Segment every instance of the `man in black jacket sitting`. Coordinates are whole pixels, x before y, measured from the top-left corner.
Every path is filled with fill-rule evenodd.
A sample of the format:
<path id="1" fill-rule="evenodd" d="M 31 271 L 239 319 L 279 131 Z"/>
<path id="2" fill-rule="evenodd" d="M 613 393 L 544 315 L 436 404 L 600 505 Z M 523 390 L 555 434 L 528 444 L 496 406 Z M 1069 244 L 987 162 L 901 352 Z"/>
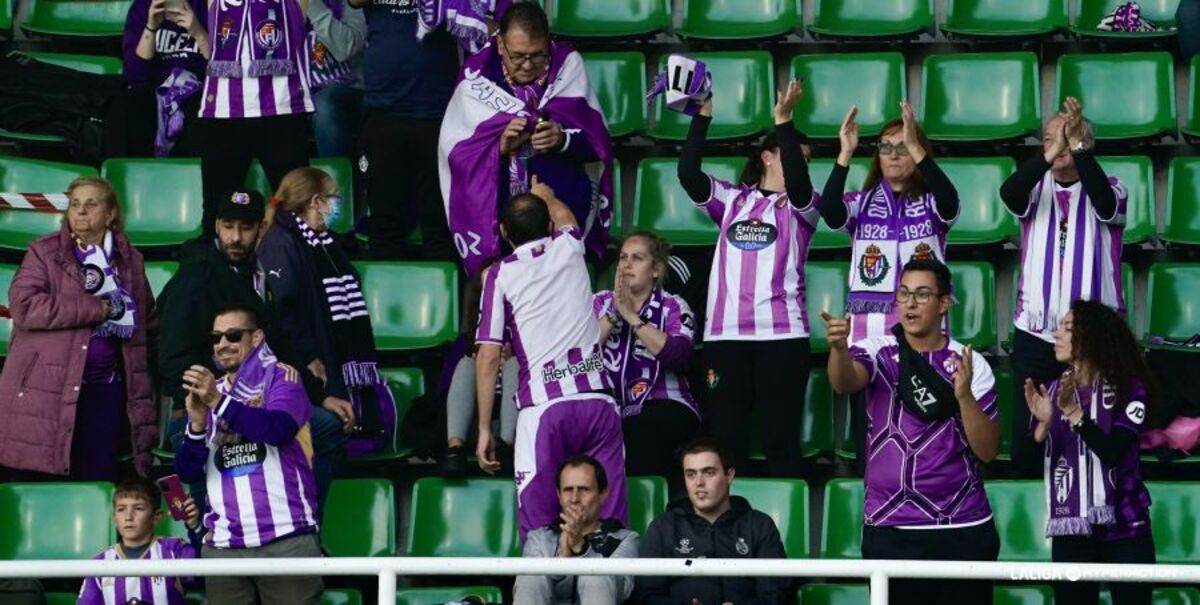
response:
<path id="1" fill-rule="evenodd" d="M 666 511 L 651 523 L 641 544 L 640 558 L 727 558 L 738 559 L 761 558 L 787 558 L 779 532 L 770 516 L 753 509 L 744 498 L 729 495 L 735 473 L 729 459 L 714 441 L 699 438 L 683 449 L 682 468 L 688 496 L 672 502 Z M 713 605 L 751 603 L 768 605 L 790 602 L 791 583 L 787 578 L 717 577 L 684 577 L 678 578 L 641 576 L 636 581 L 636 602 L 646 605 Z"/>

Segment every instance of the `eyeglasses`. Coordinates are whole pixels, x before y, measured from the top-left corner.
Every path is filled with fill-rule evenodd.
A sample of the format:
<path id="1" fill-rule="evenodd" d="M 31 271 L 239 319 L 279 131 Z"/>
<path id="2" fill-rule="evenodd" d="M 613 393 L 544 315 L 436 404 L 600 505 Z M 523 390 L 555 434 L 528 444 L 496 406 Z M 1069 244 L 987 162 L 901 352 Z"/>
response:
<path id="1" fill-rule="evenodd" d="M 899 156 L 909 156 L 909 151 L 903 142 L 895 143 L 895 144 L 885 141 L 880 141 L 877 146 L 878 152 L 881 155 L 889 155 L 893 153 Z"/>
<path id="2" fill-rule="evenodd" d="M 501 44 L 508 59 L 513 65 L 518 67 L 528 63 L 533 67 L 540 67 L 545 65 L 548 61 L 550 57 L 548 52 L 528 54 L 516 54 L 509 52 L 505 43 L 501 39 Z"/>
<path id="3" fill-rule="evenodd" d="M 215 345 L 219 344 L 223 338 L 229 342 L 234 344 L 239 343 L 242 339 L 243 335 L 253 331 L 252 329 L 246 328 L 232 328 L 225 331 L 210 331 L 210 337 L 211 343 Z"/>
<path id="4" fill-rule="evenodd" d="M 896 294 L 896 301 L 901 304 L 907 304 L 910 299 L 915 299 L 918 304 L 925 304 L 939 295 L 939 293 L 925 288 L 922 288 L 915 291 L 911 291 L 905 288 L 901 288 Z"/>

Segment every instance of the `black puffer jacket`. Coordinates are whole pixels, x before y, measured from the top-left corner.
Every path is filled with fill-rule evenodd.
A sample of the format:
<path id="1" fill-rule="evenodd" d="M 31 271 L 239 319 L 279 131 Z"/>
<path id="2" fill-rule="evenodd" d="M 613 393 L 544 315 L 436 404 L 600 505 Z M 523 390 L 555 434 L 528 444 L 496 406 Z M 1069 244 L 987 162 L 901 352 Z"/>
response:
<path id="1" fill-rule="evenodd" d="M 764 513 L 754 510 L 744 498 L 731 495 L 731 508 L 711 524 L 695 513 L 689 499 L 682 498 L 671 503 L 666 511 L 652 522 L 641 542 L 640 558 L 720 558 L 739 559 L 762 558 L 787 558 L 778 530 L 773 520 Z M 692 577 L 674 578 L 641 576 L 636 581 L 635 602 L 647 605 L 691 605 L 694 598 L 706 605 L 733 603 L 737 605 L 791 603 L 791 581 L 785 578 L 717 577 Z"/>

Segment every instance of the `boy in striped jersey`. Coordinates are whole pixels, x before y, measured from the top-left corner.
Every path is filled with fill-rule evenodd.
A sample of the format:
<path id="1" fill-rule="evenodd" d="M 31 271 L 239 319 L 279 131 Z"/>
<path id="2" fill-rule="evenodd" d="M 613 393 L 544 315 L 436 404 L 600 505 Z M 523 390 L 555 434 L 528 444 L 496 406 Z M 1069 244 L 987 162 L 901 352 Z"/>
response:
<path id="1" fill-rule="evenodd" d="M 309 423 L 311 407 L 296 369 L 277 361 L 264 339 L 257 314 L 250 307 L 229 306 L 216 313 L 211 334 L 215 364 L 227 373 L 219 381 L 205 366 L 193 365 L 183 376 L 189 424 L 174 463 L 181 479 L 190 483 L 204 477 L 207 482 L 207 505 L 203 525 L 208 529 L 201 557 L 233 559 L 307 557 L 322 556 L 317 535 L 317 505 L 312 464 L 312 444 Z M 323 588 L 321 576 L 284 577 L 267 575 L 254 577 L 212 577 L 207 582 L 208 602 L 227 604 L 318 604 Z"/>
<path id="2" fill-rule="evenodd" d="M 1044 386 L 1059 377 L 1067 367 L 1056 360 L 1053 349 L 1055 333 L 1075 300 L 1095 300 L 1125 315 L 1120 271 L 1123 233 L 1126 220 L 1127 193 L 1123 184 L 1115 177 L 1107 176 L 1091 151 L 1095 138 L 1078 100 L 1070 96 L 1063 102 L 1063 109 L 1046 124 L 1042 155 L 1037 153 L 1004 182 L 1000 190 L 1002 201 L 1021 224 L 1021 258 L 1012 349 L 1014 393 L 1023 392 L 1026 378 Z M 1015 405 L 1011 427 L 1012 471 L 1015 477 L 1035 478 L 1042 475 L 1042 447 L 1031 439 L 1031 424 L 1027 407 Z"/>
<path id="3" fill-rule="evenodd" d="M 171 537 L 158 537 L 153 530 L 162 518 L 161 493 L 155 482 L 142 478 L 133 478 L 120 483 L 115 490 L 113 500 L 114 515 L 113 519 L 119 538 L 119 542 L 94 557 L 99 560 L 170 559 L 189 559 L 198 557 L 201 529 L 198 508 L 189 496 L 183 506 L 188 515 L 186 522 L 190 542 Z M 155 576 L 151 577 L 93 577 L 85 579 L 77 603 L 84 605 L 125 605 L 132 603 L 167 605 L 181 605 L 185 602 L 184 588 L 194 582 L 184 578 Z"/>

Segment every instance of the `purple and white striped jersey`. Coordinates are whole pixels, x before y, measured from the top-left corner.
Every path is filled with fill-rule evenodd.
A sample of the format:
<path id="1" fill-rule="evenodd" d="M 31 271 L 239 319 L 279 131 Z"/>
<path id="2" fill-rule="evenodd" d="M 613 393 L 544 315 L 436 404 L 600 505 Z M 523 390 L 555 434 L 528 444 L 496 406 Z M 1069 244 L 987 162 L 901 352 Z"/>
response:
<path id="1" fill-rule="evenodd" d="M 228 378 L 218 381 L 221 401 L 210 414 L 207 432 L 202 436 L 192 433 L 190 424 L 185 432 L 185 441 L 207 443 L 208 452 L 205 473 L 207 489 L 207 508 L 203 521 L 208 531 L 204 543 L 215 548 L 255 548 L 294 534 L 314 532 L 317 527 L 316 495 L 312 464 L 312 442 L 309 424 L 311 405 L 296 370 L 282 363 L 271 366 L 272 377 L 266 381 L 265 393 L 244 403 L 231 396 Z M 299 428 L 293 439 L 282 445 L 251 440 L 229 429 L 230 419 L 247 407 L 286 412 Z"/>
<path id="2" fill-rule="evenodd" d="M 585 249 L 578 227 L 559 229 L 550 237 L 528 242 L 518 247 L 512 254 L 491 266 L 484 275 L 476 343 L 502 345 L 507 327 L 519 369 L 516 402 L 518 408 L 539 405 L 566 395 L 606 391 L 610 387 L 600 353 L 599 326 L 592 309 L 592 290 L 584 258 Z"/>
<path id="3" fill-rule="evenodd" d="M 1125 225 L 1128 196 L 1124 186 L 1115 176 L 1107 178 L 1117 200 L 1115 216 L 1100 218 L 1084 192 L 1081 180 L 1066 188 L 1058 184 L 1048 172 L 1030 194 L 1030 203 L 1024 215 L 1018 216 L 1021 226 L 1021 265 L 1014 322 L 1016 328 L 1052 343 L 1060 321 L 1075 300 L 1097 300 L 1123 314 L 1125 310 L 1121 276 L 1122 235 Z"/>
<path id="4" fill-rule="evenodd" d="M 757 188 L 730 183 L 710 177 L 711 193 L 709 200 L 698 204 L 719 227 L 720 231 L 709 283 L 705 340 L 773 340 L 809 337 L 808 321 L 805 303 L 804 272 L 808 249 L 819 219 L 816 192 L 805 208 L 793 208 L 785 192 L 765 196 Z"/>
<path id="5" fill-rule="evenodd" d="M 149 577 L 91 577 L 84 580 L 77 602 L 80 605 L 124 605 L 134 597 L 143 603 L 155 605 L 184 605 L 185 599 L 183 579 L 174 577 L 153 576 Z M 167 537 L 154 539 L 142 555 L 142 559 L 168 560 L 200 558 L 194 547 L 185 540 Z M 93 557 L 98 560 L 117 560 L 126 558 L 119 543 Z"/>
<path id="6" fill-rule="evenodd" d="M 864 523 L 874 526 L 926 528 L 965 526 L 985 522 L 992 514 L 984 489 L 979 462 L 971 451 L 959 415 L 941 421 L 925 421 L 913 414 L 900 400 L 897 389 L 899 381 L 899 350 L 895 337 L 890 335 L 857 341 L 849 349 L 852 359 L 866 369 L 869 379 L 866 389 L 867 437 L 867 456 L 864 478 L 865 490 Z M 971 389 L 983 413 L 994 422 L 998 416 L 994 375 L 981 353 L 973 352 L 973 373 Z M 948 338 L 944 348 L 923 355 L 941 377 L 952 383 L 956 366 L 952 354 L 962 355 L 964 345 Z"/>

